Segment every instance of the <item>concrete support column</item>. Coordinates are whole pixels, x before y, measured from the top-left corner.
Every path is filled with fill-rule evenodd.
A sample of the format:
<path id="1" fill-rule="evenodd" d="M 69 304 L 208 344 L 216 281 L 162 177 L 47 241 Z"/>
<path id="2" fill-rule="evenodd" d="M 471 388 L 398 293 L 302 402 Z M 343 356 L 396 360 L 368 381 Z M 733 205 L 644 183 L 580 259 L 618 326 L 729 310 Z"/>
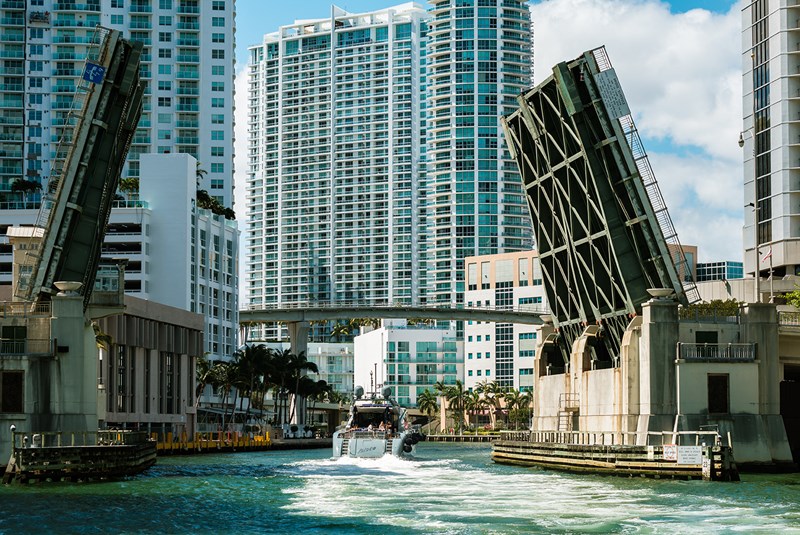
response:
<path id="1" fill-rule="evenodd" d="M 742 306 L 741 317 L 741 333 L 743 341 L 754 342 L 756 346 L 756 357 L 759 367 L 759 413 L 763 415 L 780 414 L 780 389 L 774 386 L 780 384 L 780 368 L 778 344 L 778 326 L 776 306 L 772 304 L 762 303 L 750 303 Z"/>
<path id="2" fill-rule="evenodd" d="M 678 302 L 668 298 L 653 298 L 642 306 L 642 334 L 639 357 L 640 396 L 640 421 L 637 431 L 665 431 L 671 429 L 677 408 L 676 368 L 675 364 L 677 344 L 679 340 Z"/>
<path id="3" fill-rule="evenodd" d="M 287 322 L 287 328 L 289 333 L 290 343 L 290 349 L 293 354 L 298 355 L 301 353 L 307 354 L 309 322 L 305 321 L 297 321 L 295 322 Z"/>
<path id="4" fill-rule="evenodd" d="M 90 324 L 86 321 L 83 310 L 83 297 L 75 293 L 62 292 L 52 298 L 52 336 L 56 343 L 56 360 L 51 379 L 51 407 L 39 407 L 43 411 L 47 411 L 56 418 L 51 423 L 55 428 L 41 430 L 82 431 L 96 431 L 98 423 L 98 399 L 97 378 L 98 352 L 94 338 L 94 332 Z"/>

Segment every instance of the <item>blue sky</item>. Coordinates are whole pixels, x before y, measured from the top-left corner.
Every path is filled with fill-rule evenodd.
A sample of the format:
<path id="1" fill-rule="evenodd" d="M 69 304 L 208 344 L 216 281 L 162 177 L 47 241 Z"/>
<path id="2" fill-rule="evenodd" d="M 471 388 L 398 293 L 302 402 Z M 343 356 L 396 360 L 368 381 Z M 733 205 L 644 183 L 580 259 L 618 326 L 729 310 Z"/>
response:
<path id="1" fill-rule="evenodd" d="M 576 57 L 586 50 L 604 45 L 621 82 L 681 242 L 698 246 L 699 261 L 741 260 L 744 211 L 741 151 L 736 143 L 742 127 L 741 66 L 741 3 L 728 0 L 677 0 L 670 3 L 653 0 L 550 0 L 531 2 L 535 33 L 534 63 L 536 84 L 548 76 L 554 64 Z M 278 1 L 274 0 L 237 0 L 237 72 L 247 67 L 247 47 L 261 42 L 263 35 L 295 20 L 328 17 L 332 2 L 317 0 Z M 237 193 L 244 193 L 243 177 L 246 147 L 246 87 L 241 76 L 237 83 Z M 363 12 L 405 3 L 400 0 L 342 0 L 334 4 L 350 12 Z M 243 201 L 236 201 L 237 211 L 244 209 Z"/>
<path id="2" fill-rule="evenodd" d="M 304 0 L 285 2 L 281 0 L 236 0 L 237 20 L 237 59 L 240 68 L 247 63 L 247 47 L 259 43 L 263 35 L 276 30 L 279 26 L 292 23 L 295 19 L 320 18 L 329 15 L 332 3 L 349 12 L 363 12 L 401 4 L 404 0 L 341 0 L 337 2 L 326 0 Z M 698 8 L 720 13 L 728 11 L 735 2 L 728 0 L 676 0 L 668 3 L 672 13 L 679 13 Z M 531 4 L 538 4 L 542 2 L 535 1 Z"/>

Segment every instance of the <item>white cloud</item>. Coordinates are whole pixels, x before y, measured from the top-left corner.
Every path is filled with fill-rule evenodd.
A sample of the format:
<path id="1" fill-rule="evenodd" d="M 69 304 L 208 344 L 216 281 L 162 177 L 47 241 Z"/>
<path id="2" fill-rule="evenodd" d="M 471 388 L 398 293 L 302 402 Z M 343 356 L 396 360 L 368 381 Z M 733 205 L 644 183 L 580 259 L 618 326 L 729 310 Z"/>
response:
<path id="1" fill-rule="evenodd" d="M 698 9 L 678 14 L 670 13 L 668 4 L 651 1 L 621 0 L 549 0 L 532 6 L 535 37 L 535 76 L 537 84 L 549 76 L 553 65 L 576 58 L 585 51 L 604 45 L 621 82 L 681 241 L 698 245 L 700 261 L 741 259 L 743 205 L 741 151 L 736 143 L 741 126 L 742 107 L 741 84 L 741 5 L 735 4 L 727 14 L 715 14 Z"/>

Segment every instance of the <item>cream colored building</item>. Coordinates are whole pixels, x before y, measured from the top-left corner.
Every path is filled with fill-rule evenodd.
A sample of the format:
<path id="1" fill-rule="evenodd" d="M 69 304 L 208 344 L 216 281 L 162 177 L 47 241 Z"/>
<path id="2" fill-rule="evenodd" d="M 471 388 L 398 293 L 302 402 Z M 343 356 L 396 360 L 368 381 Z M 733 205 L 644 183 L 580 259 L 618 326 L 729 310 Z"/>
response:
<path id="1" fill-rule="evenodd" d="M 474 321 L 464 321 L 464 386 L 471 390 L 480 382 L 494 382 L 503 387 L 511 387 L 524 391 L 533 389 L 533 367 L 537 338 L 536 326 L 530 325 Z M 488 308 L 500 310 L 547 310 L 547 303 L 536 251 L 521 252 L 469 257 L 465 259 L 465 278 L 467 285 L 465 293 L 465 306 L 469 308 Z"/>
<path id="2" fill-rule="evenodd" d="M 652 444 L 671 443 L 679 439 L 671 433 L 716 429 L 724 437 L 731 436 L 737 463 L 788 466 L 793 460 L 789 437 L 795 432 L 791 419 L 782 415 L 781 392 L 787 367 L 800 360 L 800 328 L 796 334 L 779 325 L 776 307 L 769 304 L 747 304 L 733 317 L 694 317 L 682 319 L 677 302 L 668 298 L 654 298 L 642 306 L 642 315 L 632 318 L 623 338 L 620 365 L 613 368 L 593 369 L 588 344 L 590 329 L 573 346 L 568 367 L 564 371 L 561 356 L 551 353 L 552 341 L 556 334 L 552 323 L 540 327 L 541 344 L 537 349 L 533 429 L 584 432 L 585 439 L 605 443 Z M 563 369 L 548 366 L 552 354 Z"/>

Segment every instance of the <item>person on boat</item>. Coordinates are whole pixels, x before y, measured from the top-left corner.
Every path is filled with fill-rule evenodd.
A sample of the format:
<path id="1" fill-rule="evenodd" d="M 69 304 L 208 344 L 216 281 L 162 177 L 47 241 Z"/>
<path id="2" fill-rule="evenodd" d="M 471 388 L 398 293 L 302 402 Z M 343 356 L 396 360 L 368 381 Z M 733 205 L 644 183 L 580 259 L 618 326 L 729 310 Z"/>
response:
<path id="1" fill-rule="evenodd" d="M 381 421 L 378 427 L 378 430 L 381 431 L 386 431 L 386 427 L 384 422 L 382 421 Z"/>

